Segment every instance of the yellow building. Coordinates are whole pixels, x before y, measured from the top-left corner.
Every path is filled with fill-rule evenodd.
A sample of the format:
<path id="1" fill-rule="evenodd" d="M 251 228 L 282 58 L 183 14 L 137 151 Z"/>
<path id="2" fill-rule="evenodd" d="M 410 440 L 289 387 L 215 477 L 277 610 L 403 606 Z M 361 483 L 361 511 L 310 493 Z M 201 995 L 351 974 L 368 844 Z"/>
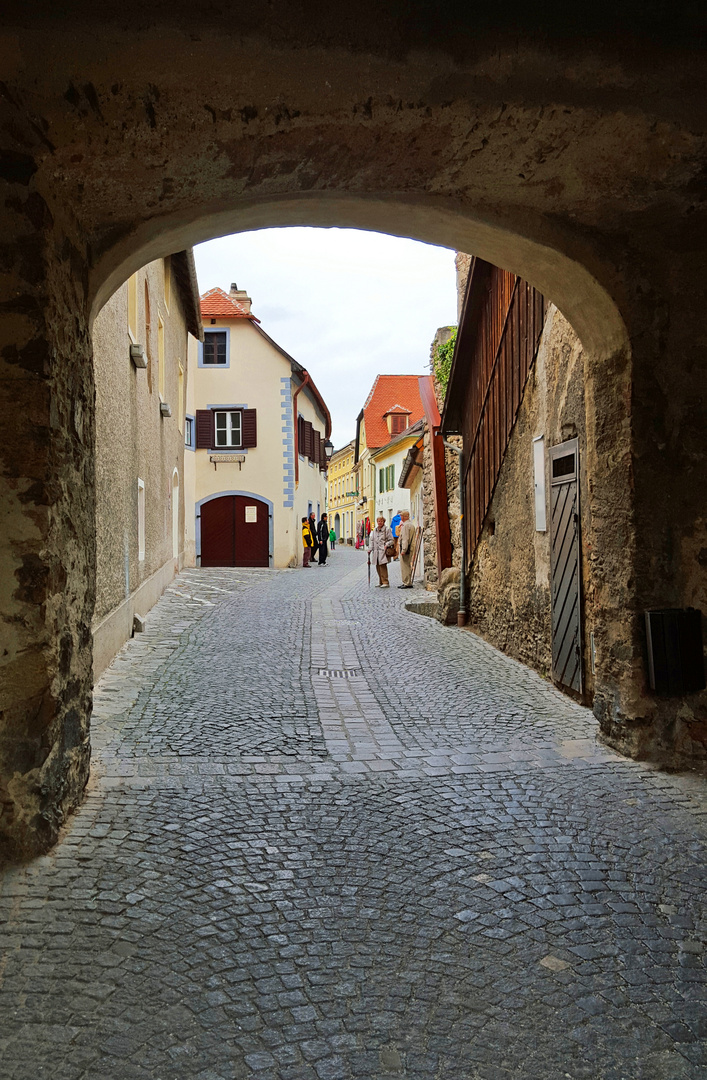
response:
<path id="1" fill-rule="evenodd" d="M 339 541 L 353 544 L 355 538 L 357 502 L 359 497 L 358 490 L 358 476 L 355 470 L 355 442 L 353 440 L 333 454 L 329 464 L 327 490 L 328 521 L 333 528 Z"/>

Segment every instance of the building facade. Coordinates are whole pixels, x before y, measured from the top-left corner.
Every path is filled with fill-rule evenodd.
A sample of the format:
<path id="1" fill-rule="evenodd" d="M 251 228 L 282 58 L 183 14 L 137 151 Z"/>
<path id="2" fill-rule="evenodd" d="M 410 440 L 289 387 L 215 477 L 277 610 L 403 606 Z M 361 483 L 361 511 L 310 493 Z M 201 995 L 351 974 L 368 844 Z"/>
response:
<path id="1" fill-rule="evenodd" d="M 413 516 L 409 489 L 399 486 L 404 464 L 409 452 L 423 432 L 424 420 L 421 419 L 396 435 L 392 436 L 389 443 L 371 453 L 370 460 L 375 473 L 375 519 L 382 515 L 388 524 L 398 512 L 407 511 Z"/>
<path id="2" fill-rule="evenodd" d="M 201 314 L 204 326 L 204 344 L 194 345 L 188 386 L 185 431 L 187 491 L 187 553 L 191 565 L 280 567 L 295 566 L 301 557 L 301 518 L 313 510 L 318 519 L 326 503 L 326 447 L 332 427 L 329 412 L 309 373 L 267 335 L 252 312 L 250 298 L 234 284 L 228 293 L 216 287 L 201 296 Z"/>
<path id="3" fill-rule="evenodd" d="M 357 515 L 357 505 L 359 497 L 358 474 L 355 470 L 355 439 L 344 447 L 334 452 L 329 463 L 327 475 L 327 505 L 329 524 L 334 530 L 339 542 L 353 544 L 355 539 Z"/>
<path id="4" fill-rule="evenodd" d="M 185 397 L 190 340 L 195 346 L 201 334 L 198 291 L 191 250 L 152 262 L 137 272 L 112 296 L 95 319 L 93 337 L 96 390 L 96 461 L 97 483 L 96 534 L 96 601 L 93 627 L 94 677 L 98 677 L 132 633 L 134 614 L 146 614 L 184 563 L 184 453 Z"/>
<path id="5" fill-rule="evenodd" d="M 404 451 L 399 458 L 394 451 L 390 459 L 377 462 L 376 457 L 394 440 L 424 417 L 424 409 L 420 394 L 419 375 L 378 375 L 357 418 L 354 458 L 359 477 L 358 523 L 367 521 L 374 528 L 378 509 L 383 509 L 387 522 L 391 520 L 399 506 L 397 502 L 404 502 L 407 497 L 400 490 L 396 495 L 396 487 L 403 461 L 411 444 L 411 440 L 403 440 Z M 382 479 L 380 469 L 384 470 Z"/>

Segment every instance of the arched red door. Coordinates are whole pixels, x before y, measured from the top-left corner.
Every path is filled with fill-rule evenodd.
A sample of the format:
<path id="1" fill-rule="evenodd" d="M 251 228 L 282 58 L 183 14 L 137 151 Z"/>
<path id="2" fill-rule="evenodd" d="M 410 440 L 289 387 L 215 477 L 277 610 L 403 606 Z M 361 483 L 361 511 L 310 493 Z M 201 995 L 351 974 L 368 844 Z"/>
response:
<path id="1" fill-rule="evenodd" d="M 200 512 L 201 524 L 201 567 L 237 566 L 242 567 L 269 567 L 269 507 L 265 502 L 249 496 L 225 495 L 202 504 Z"/>

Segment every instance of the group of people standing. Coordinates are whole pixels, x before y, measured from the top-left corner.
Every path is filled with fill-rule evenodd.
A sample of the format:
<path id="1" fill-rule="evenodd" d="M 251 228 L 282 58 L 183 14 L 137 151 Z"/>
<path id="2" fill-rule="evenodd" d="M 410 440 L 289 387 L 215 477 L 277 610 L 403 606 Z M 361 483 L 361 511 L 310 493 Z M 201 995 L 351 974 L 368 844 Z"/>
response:
<path id="1" fill-rule="evenodd" d="M 369 555 L 372 559 L 378 575 L 378 588 L 389 588 L 388 563 L 394 559 L 400 561 L 402 582 L 398 589 L 412 589 L 412 563 L 414 552 L 416 531 L 408 511 L 400 511 L 395 517 L 390 526 L 386 525 L 385 519 L 382 515 L 377 518 L 376 527 L 367 534 Z M 318 524 L 314 512 L 302 519 L 303 567 L 308 569 L 316 560 L 321 567 L 326 564 L 330 543 L 333 551 L 336 541 L 335 529 L 329 527 L 327 514 L 323 513 Z"/>
<path id="2" fill-rule="evenodd" d="M 334 529 L 329 529 L 327 514 L 323 513 L 318 525 L 313 511 L 308 517 L 302 517 L 303 565 L 304 569 L 310 567 L 318 556 L 318 565 L 322 566 L 326 564 L 330 542 L 333 550 L 335 548 L 336 536 Z"/>
<path id="3" fill-rule="evenodd" d="M 399 557 L 401 570 L 402 584 L 397 587 L 403 589 L 412 588 L 412 562 L 414 554 L 415 530 L 408 511 L 401 511 L 399 517 L 400 523 L 396 528 L 396 535 L 391 526 L 386 525 L 385 519 L 382 515 L 377 518 L 376 527 L 369 535 L 369 551 L 373 559 L 379 580 L 376 588 L 389 588 L 388 571 L 388 562 Z"/>

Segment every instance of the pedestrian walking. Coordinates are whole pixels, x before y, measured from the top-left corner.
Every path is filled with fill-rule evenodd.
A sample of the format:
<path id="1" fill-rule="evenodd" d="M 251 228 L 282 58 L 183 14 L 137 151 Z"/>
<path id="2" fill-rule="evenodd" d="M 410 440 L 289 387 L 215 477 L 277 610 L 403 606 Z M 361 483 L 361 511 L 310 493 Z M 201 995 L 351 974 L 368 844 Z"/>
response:
<path id="1" fill-rule="evenodd" d="M 398 533 L 399 554 L 402 582 L 399 588 L 404 589 L 412 588 L 412 561 L 414 553 L 414 549 L 416 530 L 410 519 L 409 511 L 402 511 L 401 516 L 401 522 Z"/>
<path id="2" fill-rule="evenodd" d="M 378 516 L 376 528 L 370 534 L 369 541 L 371 554 L 375 565 L 379 580 L 377 588 L 389 588 L 388 571 L 388 563 L 394 555 L 394 541 L 392 531 L 386 524 L 384 516 Z"/>
<path id="3" fill-rule="evenodd" d="M 320 566 L 325 566 L 328 554 L 329 532 L 329 527 L 327 519 L 327 514 L 323 513 L 319 523 L 317 536 L 319 543 L 319 553 L 318 562 Z"/>
<path id="4" fill-rule="evenodd" d="M 316 557 L 319 549 L 318 531 L 317 527 L 316 518 L 314 512 L 311 512 L 308 519 L 312 538 L 312 543 L 311 562 L 314 563 Z"/>
<path id="5" fill-rule="evenodd" d="M 336 532 L 332 526 L 329 533 L 329 539 L 332 551 L 334 551 L 336 546 Z"/>
<path id="6" fill-rule="evenodd" d="M 311 564 L 312 548 L 313 544 L 311 531 L 309 521 L 307 517 L 301 518 L 302 524 L 303 558 L 303 568 L 309 568 Z"/>

